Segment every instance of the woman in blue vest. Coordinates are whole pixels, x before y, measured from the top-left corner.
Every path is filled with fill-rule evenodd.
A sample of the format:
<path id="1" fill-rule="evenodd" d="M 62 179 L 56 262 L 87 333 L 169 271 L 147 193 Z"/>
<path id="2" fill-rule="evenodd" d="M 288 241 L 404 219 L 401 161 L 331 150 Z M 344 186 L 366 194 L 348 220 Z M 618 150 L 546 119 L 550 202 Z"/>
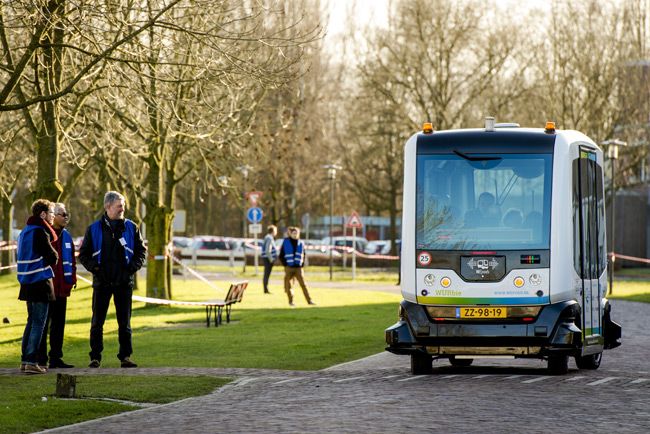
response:
<path id="1" fill-rule="evenodd" d="M 39 351 L 39 365 L 44 366 L 48 363 L 47 345 L 49 336 L 50 349 L 49 354 L 49 369 L 75 367 L 63 361 L 63 347 L 65 324 L 66 320 L 67 300 L 71 293 L 71 289 L 76 285 L 76 270 L 75 247 L 71 234 L 65 229 L 69 222 L 70 216 L 63 203 L 54 203 L 55 214 L 52 227 L 59 239 L 51 244 L 57 252 L 59 260 L 53 268 L 54 274 L 53 283 L 56 300 L 49 302 L 48 316 L 43 333 Z"/>
<path id="2" fill-rule="evenodd" d="M 104 215 L 88 227 L 79 253 L 79 262 L 93 274 L 93 290 L 92 315 L 90 335 L 90 368 L 100 368 L 103 348 L 103 328 L 111 298 L 114 302 L 118 326 L 119 351 L 117 355 L 123 368 L 130 368 L 138 366 L 130 358 L 132 351 L 132 333 L 130 324 L 134 275 L 143 265 L 146 258 L 146 252 L 140 232 L 134 222 L 124 218 L 125 204 L 125 197 L 118 192 L 108 191 L 104 198 Z"/>
<path id="3" fill-rule="evenodd" d="M 52 280 L 54 273 L 52 268 L 57 262 L 58 256 L 51 243 L 56 241 L 57 237 L 51 225 L 54 217 L 54 206 L 49 200 L 39 199 L 32 204 L 32 216 L 28 218 L 25 228 L 21 231 L 18 242 L 17 277 L 20 284 L 19 300 L 26 301 L 28 317 L 22 340 L 22 350 L 21 371 L 31 374 L 43 374 L 47 372 L 46 368 L 38 365 L 38 351 L 48 313 L 49 301 L 54 300 L 54 289 Z"/>
<path id="4" fill-rule="evenodd" d="M 304 281 L 304 275 L 303 270 L 305 255 L 305 244 L 299 239 L 300 231 L 297 227 L 289 227 L 287 232 L 288 236 L 284 240 L 280 252 L 280 260 L 284 266 L 285 272 L 284 284 L 286 293 L 291 307 L 295 306 L 294 301 L 294 293 L 292 287 L 292 280 L 295 278 L 299 283 L 302 289 L 305 298 L 310 305 L 315 305 L 309 293 Z"/>

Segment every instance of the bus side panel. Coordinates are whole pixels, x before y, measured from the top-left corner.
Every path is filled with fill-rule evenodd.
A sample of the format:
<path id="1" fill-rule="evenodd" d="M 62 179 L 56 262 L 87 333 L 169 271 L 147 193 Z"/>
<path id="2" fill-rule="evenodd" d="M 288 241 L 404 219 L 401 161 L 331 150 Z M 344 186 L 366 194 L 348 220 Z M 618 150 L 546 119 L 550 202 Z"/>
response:
<path id="1" fill-rule="evenodd" d="M 578 150 L 571 149 L 567 146 L 565 137 L 558 135 L 555 144 L 553 163 L 553 183 L 551 217 L 551 249 L 550 261 L 551 267 L 550 302 L 555 303 L 567 300 L 575 299 L 578 277 L 574 272 L 572 250 L 571 246 L 573 238 L 572 217 L 572 190 L 566 186 L 572 186 L 572 171 L 571 160 L 578 157 Z"/>
<path id="2" fill-rule="evenodd" d="M 406 143 L 404 153 L 404 171 L 402 225 L 401 260 L 400 270 L 401 274 L 400 280 L 402 297 L 407 300 L 417 304 L 415 275 L 416 271 L 415 258 L 416 210 L 416 186 L 417 134 L 411 137 Z"/>

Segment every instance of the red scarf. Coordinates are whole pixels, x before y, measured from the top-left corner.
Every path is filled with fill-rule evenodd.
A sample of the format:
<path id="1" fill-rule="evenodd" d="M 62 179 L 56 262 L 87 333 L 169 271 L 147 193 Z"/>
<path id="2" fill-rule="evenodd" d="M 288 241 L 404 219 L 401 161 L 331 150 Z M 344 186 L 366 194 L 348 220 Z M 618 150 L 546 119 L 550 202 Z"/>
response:
<path id="1" fill-rule="evenodd" d="M 51 244 L 55 243 L 58 239 L 58 237 L 54 229 L 48 222 L 37 216 L 30 216 L 25 224 L 29 225 L 33 225 L 42 227 L 48 231 L 51 237 Z"/>

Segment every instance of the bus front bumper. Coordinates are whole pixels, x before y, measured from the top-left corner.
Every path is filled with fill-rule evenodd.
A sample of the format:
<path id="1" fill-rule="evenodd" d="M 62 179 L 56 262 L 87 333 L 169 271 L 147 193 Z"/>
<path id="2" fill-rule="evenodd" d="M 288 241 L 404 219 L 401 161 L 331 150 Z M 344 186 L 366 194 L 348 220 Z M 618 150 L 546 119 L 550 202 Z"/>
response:
<path id="1" fill-rule="evenodd" d="M 542 357 L 558 353 L 576 354 L 582 345 L 582 332 L 575 322 L 576 302 L 566 301 L 545 306 L 531 323 L 511 320 L 441 320 L 434 321 L 428 317 L 425 306 L 402 300 L 401 319 L 385 331 L 387 351 L 397 354 L 425 353 L 433 356 L 446 357 L 457 355 L 533 357 Z"/>

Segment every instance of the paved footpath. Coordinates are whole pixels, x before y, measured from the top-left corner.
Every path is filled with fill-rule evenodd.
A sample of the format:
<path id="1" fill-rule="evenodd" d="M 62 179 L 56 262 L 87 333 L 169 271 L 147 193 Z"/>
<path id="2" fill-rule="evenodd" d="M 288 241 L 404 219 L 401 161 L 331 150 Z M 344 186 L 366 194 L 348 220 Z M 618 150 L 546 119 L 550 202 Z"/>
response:
<path id="1" fill-rule="evenodd" d="M 409 358 L 384 353 L 315 372 L 241 369 L 157 369 L 139 368 L 131 370 L 106 369 L 94 370 L 84 369 L 74 370 L 79 374 L 100 374 L 117 373 L 132 375 L 163 374 L 192 375 L 199 374 L 232 377 L 234 381 L 210 394 L 55 429 L 47 432 L 80 433 L 96 432 L 109 433 L 197 433 L 202 432 L 259 433 L 319 433 L 364 432 L 381 433 L 414 432 L 459 433 L 545 433 L 549 432 L 630 433 L 650 433 L 650 335 L 647 331 L 650 315 L 650 305 L 614 300 L 614 317 L 624 326 L 624 346 L 605 353 L 601 369 L 594 371 L 578 371 L 573 365 L 567 376 L 547 376 L 544 362 L 533 360 L 477 360 L 475 366 L 463 369 L 453 368 L 445 361 L 434 361 L 434 375 L 412 377 L 409 372 Z"/>

